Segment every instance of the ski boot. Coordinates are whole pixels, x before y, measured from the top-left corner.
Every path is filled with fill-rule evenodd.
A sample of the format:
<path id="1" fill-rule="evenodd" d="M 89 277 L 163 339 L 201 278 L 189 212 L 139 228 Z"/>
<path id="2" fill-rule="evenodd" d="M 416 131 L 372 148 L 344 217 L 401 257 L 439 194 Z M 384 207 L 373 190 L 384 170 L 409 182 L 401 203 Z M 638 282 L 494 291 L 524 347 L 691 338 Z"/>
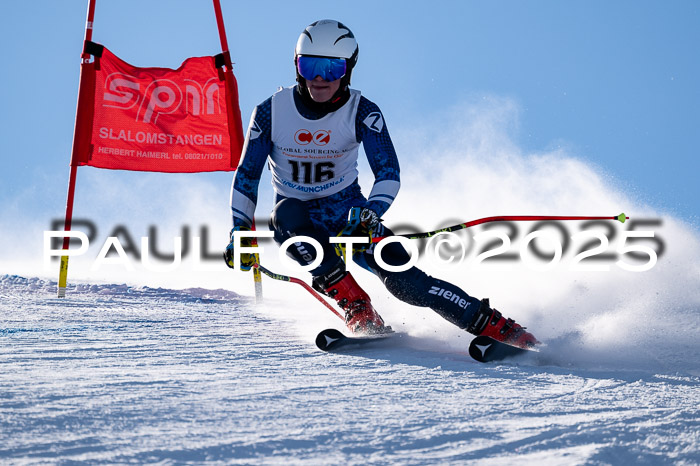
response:
<path id="1" fill-rule="evenodd" d="M 359 286 L 350 273 L 344 271 L 333 279 L 326 277 L 319 277 L 314 280 L 314 288 L 319 289 L 328 296 L 332 297 L 345 312 L 345 322 L 350 331 L 355 334 L 378 334 L 391 332 L 391 328 L 386 326 L 383 320 L 372 306 L 370 298 L 364 290 Z"/>
<path id="2" fill-rule="evenodd" d="M 495 340 L 526 349 L 533 347 L 540 342 L 530 333 L 512 319 L 506 319 L 499 311 L 490 308 L 489 299 L 483 299 L 479 309 L 474 316 L 470 325 L 466 330 L 473 334 L 491 337 Z"/>

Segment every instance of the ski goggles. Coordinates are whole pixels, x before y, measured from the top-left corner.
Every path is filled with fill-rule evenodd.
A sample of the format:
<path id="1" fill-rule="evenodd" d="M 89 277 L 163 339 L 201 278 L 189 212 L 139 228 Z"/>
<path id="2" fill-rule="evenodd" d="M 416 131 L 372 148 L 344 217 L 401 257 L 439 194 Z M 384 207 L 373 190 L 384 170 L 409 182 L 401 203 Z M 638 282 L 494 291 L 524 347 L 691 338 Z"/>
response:
<path id="1" fill-rule="evenodd" d="M 313 80 L 316 76 L 320 76 L 323 80 L 328 82 L 335 81 L 341 78 L 346 74 L 347 68 L 346 60 L 342 58 L 333 58 L 310 56 L 300 55 L 297 59 L 297 70 L 302 77 L 307 80 Z"/>

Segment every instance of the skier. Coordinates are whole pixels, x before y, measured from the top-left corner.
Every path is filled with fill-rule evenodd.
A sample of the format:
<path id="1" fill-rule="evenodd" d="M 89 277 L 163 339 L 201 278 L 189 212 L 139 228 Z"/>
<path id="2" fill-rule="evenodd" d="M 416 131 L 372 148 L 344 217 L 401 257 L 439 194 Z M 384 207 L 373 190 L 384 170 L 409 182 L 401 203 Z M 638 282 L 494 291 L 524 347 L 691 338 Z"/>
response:
<path id="1" fill-rule="evenodd" d="M 347 326 L 354 333 L 381 333 L 387 331 L 384 322 L 373 306 L 370 298 L 346 269 L 342 256 L 328 238 L 332 236 L 391 236 L 392 232 L 381 223 L 381 217 L 391 205 L 400 188 L 399 163 L 381 111 L 377 105 L 349 87 L 352 72 L 357 62 L 359 49 L 353 33 L 342 23 L 332 20 L 320 20 L 306 27 L 297 41 L 294 57 L 297 85 L 280 90 L 255 108 L 248 128 L 241 161 L 232 183 L 231 204 L 233 223 L 230 243 L 223 254 L 227 264 L 232 269 L 234 253 L 233 233 L 238 230 L 250 230 L 256 206 L 258 186 L 264 165 L 269 162 L 276 199 L 269 224 L 278 245 L 292 237 L 304 235 L 313 238 L 323 246 L 323 261 L 311 272 L 313 288 L 334 299 L 345 313 Z M 390 292 L 399 299 L 414 306 L 429 307 L 449 321 L 475 335 L 484 335 L 522 347 L 538 344 L 534 336 L 490 306 L 488 299 L 478 300 L 454 285 L 432 277 L 415 267 L 403 272 L 390 272 L 379 267 L 375 259 L 373 245 L 355 245 L 351 253 L 353 260 L 379 277 Z M 358 183 L 357 157 L 361 142 L 376 180 L 368 198 L 364 198 Z M 400 244 L 392 243 L 382 250 L 382 258 L 388 265 L 403 265 L 411 258 Z M 308 265 L 317 258 L 314 248 L 297 243 L 287 251 L 299 264 Z M 243 253 L 241 257 L 241 270 L 250 270 L 254 262 L 253 255 Z"/>

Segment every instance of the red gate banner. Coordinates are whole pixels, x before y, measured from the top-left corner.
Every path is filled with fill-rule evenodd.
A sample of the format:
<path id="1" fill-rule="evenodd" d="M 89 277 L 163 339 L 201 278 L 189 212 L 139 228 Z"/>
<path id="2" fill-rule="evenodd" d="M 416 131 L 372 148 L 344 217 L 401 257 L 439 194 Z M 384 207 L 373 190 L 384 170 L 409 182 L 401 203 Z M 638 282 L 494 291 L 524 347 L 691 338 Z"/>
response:
<path id="1" fill-rule="evenodd" d="M 103 46 L 87 41 L 86 52 L 94 56 L 94 62 L 82 64 L 73 164 L 110 169 L 180 173 L 187 172 L 232 171 L 237 167 L 243 142 L 237 86 L 234 75 L 223 71 L 224 60 L 222 56 L 189 58 L 177 69 L 135 67 L 118 58 Z"/>

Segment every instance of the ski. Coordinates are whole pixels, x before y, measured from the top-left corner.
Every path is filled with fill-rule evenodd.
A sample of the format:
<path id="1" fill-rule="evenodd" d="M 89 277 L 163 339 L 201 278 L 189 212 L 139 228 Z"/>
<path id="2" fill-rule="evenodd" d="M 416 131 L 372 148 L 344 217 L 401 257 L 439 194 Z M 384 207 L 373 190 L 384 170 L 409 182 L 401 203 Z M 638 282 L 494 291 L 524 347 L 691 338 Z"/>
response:
<path id="1" fill-rule="evenodd" d="M 375 348 L 385 344 L 392 336 L 401 335 L 392 331 L 385 333 L 373 335 L 358 335 L 348 336 L 333 328 L 320 331 L 315 340 L 317 348 L 327 352 L 332 352 L 365 348 Z M 469 353 L 472 358 L 480 362 L 490 362 L 499 361 L 531 352 L 536 352 L 536 350 L 530 350 L 510 345 L 485 336 L 477 336 L 470 342 Z"/>
<path id="2" fill-rule="evenodd" d="M 537 350 L 531 350 L 507 344 L 493 339 L 487 336 L 477 336 L 471 341 L 469 348 L 469 353 L 472 358 L 480 362 L 487 362 L 498 361 L 530 352 L 534 352 Z"/>
<path id="3" fill-rule="evenodd" d="M 393 335 L 397 335 L 393 330 L 386 333 L 372 335 L 350 336 L 345 335 L 337 329 L 327 329 L 320 332 L 317 336 L 315 342 L 318 348 L 324 351 L 330 352 L 358 347 L 366 347 L 375 346 Z"/>

